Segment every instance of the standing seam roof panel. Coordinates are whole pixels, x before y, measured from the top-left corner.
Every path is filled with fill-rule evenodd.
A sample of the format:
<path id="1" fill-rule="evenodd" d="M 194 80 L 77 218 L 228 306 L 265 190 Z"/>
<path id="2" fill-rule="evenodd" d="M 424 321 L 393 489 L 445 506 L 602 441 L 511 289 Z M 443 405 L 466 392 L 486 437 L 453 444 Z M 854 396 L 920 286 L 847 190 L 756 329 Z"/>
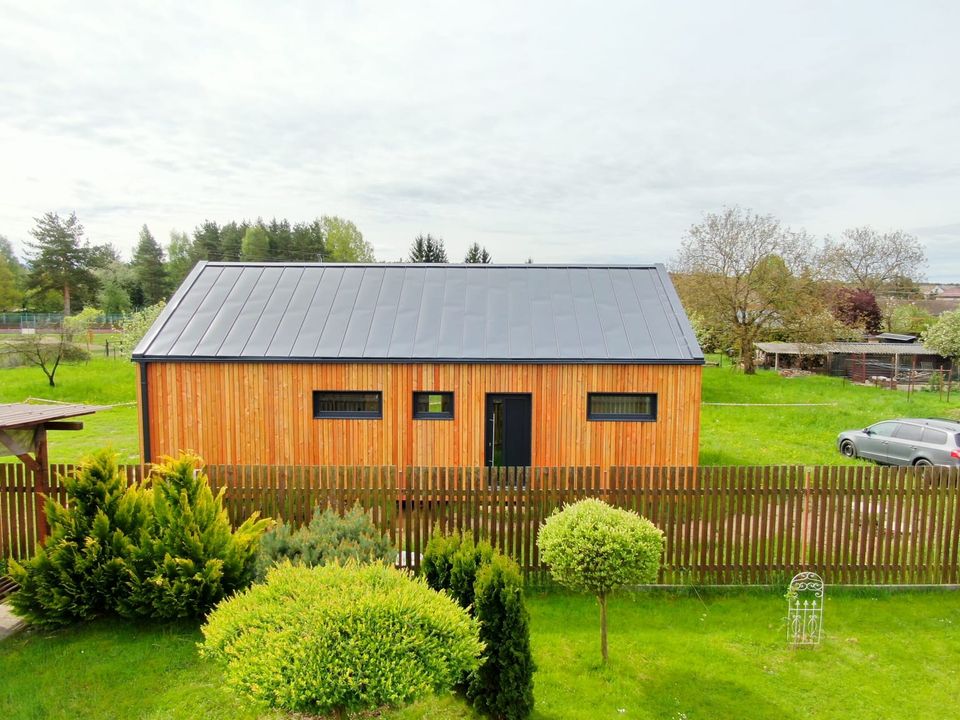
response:
<path id="1" fill-rule="evenodd" d="M 201 263 L 193 270 L 134 353 L 134 360 L 204 359 L 389 361 L 703 363 L 703 356 L 671 282 L 663 266 L 538 266 L 264 263 Z"/>

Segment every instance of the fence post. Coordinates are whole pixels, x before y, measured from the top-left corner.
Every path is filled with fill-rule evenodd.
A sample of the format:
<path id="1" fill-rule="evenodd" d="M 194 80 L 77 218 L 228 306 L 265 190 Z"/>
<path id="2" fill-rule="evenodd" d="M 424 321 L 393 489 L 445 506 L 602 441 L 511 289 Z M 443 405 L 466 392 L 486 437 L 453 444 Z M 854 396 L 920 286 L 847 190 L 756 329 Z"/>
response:
<path id="1" fill-rule="evenodd" d="M 811 506 L 812 482 L 813 472 L 808 466 L 799 466 L 804 476 L 804 490 L 801 517 L 801 569 L 806 571 L 809 564 L 810 529 L 813 524 L 811 516 Z"/>

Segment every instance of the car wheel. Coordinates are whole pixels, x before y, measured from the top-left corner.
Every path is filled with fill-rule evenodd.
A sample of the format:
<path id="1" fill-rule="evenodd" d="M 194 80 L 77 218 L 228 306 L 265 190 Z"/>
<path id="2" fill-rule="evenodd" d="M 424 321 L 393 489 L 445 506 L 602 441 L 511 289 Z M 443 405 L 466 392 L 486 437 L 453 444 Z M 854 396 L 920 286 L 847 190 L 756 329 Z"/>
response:
<path id="1" fill-rule="evenodd" d="M 928 460 L 924 458 L 918 458 L 913 463 L 915 467 L 932 467 L 933 463 Z"/>
<path id="2" fill-rule="evenodd" d="M 848 440 L 844 440 L 840 445 L 840 451 L 843 456 L 852 459 L 857 457 L 857 453 L 856 448 L 852 441 Z"/>

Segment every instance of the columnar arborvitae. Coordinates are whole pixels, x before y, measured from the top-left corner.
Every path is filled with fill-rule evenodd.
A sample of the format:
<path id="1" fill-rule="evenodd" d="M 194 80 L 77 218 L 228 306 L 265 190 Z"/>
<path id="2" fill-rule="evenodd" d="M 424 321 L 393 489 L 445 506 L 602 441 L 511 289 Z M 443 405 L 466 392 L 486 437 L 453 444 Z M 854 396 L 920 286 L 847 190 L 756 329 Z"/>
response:
<path id="1" fill-rule="evenodd" d="M 468 698 L 478 710 L 497 720 L 521 720 L 529 716 L 533 707 L 533 674 L 535 669 L 529 640 L 529 617 L 524 604 L 522 576 L 515 562 L 496 551 L 484 541 L 474 544 L 471 535 L 455 533 L 445 536 L 437 526 L 425 550 L 422 566 L 426 580 L 432 588 L 448 592 L 463 607 L 469 609 L 480 624 L 481 639 L 485 645 L 479 670 L 466 678 L 462 684 Z"/>
<path id="2" fill-rule="evenodd" d="M 516 562 L 498 553 L 477 572 L 473 613 L 480 624 L 480 638 L 485 646 L 480 667 L 471 678 L 467 690 L 467 697 L 478 710 L 496 720 L 522 720 L 531 714 L 534 702 L 533 689 L 533 676 L 535 668 L 530 645 L 529 626 L 529 615 L 524 604 L 522 576 Z"/>

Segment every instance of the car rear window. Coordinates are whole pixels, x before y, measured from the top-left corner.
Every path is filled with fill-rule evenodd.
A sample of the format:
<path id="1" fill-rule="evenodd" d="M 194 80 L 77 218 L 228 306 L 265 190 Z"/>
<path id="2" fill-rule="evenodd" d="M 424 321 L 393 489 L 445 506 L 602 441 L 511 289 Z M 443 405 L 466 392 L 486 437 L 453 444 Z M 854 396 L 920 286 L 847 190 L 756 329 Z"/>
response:
<path id="1" fill-rule="evenodd" d="M 895 434 L 896 438 L 913 441 L 921 441 L 923 430 L 920 426 L 905 424 L 901 424 Z"/>
<path id="2" fill-rule="evenodd" d="M 945 432 L 929 428 L 924 428 L 923 432 L 922 441 L 926 443 L 945 445 L 947 441 L 947 433 Z"/>

